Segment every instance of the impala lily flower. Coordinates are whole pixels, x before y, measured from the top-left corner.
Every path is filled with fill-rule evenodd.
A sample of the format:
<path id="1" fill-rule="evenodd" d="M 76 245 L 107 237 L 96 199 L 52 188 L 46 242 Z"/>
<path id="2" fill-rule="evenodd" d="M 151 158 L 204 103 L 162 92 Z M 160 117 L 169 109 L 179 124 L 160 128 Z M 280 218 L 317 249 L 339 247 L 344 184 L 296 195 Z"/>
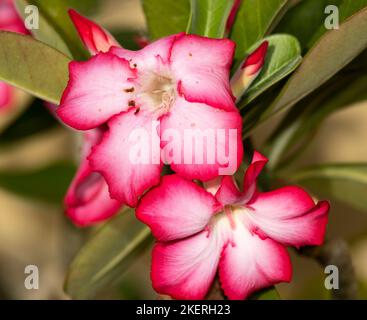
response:
<path id="1" fill-rule="evenodd" d="M 224 164 L 216 158 L 214 163 L 195 163 L 196 157 L 209 157 L 204 149 L 201 154 L 191 154 L 189 163 L 183 163 L 182 158 L 174 160 L 170 163 L 172 169 L 190 179 L 210 180 L 218 176 L 220 169 L 234 163 L 234 172 L 242 160 L 241 128 L 242 122 L 239 113 L 235 106 L 229 83 L 229 71 L 232 61 L 235 46 L 232 41 L 206 38 L 182 33 L 164 38 L 148 45 L 139 51 L 132 51 L 113 46 L 107 53 L 99 53 L 86 62 L 72 62 L 69 67 L 70 71 L 70 79 L 57 112 L 60 118 L 71 127 L 81 130 L 90 130 L 106 123 L 109 129 L 103 137 L 101 143 L 94 148 L 89 158 L 93 170 L 100 172 L 106 180 L 112 197 L 131 206 L 136 206 L 139 196 L 147 189 L 159 183 L 165 148 L 171 141 L 163 138 L 166 132 L 176 131 L 179 135 L 180 143 L 175 145 L 186 158 L 184 138 L 186 130 L 221 130 L 225 132 L 224 139 L 215 138 L 216 145 L 227 151 L 228 161 Z M 158 160 L 155 150 L 149 150 L 152 160 L 148 163 L 134 163 L 129 157 L 135 150 L 130 136 L 138 130 L 145 130 L 150 141 L 158 142 Z M 92 36 L 96 44 L 94 33 L 78 32 L 82 34 Z M 231 128 L 236 134 L 231 134 Z M 154 128 L 153 123 L 158 123 Z"/>
<path id="2" fill-rule="evenodd" d="M 84 133 L 82 153 L 82 159 L 78 170 L 67 192 L 65 199 L 66 213 L 74 223 L 80 226 L 89 226 L 105 220 L 109 218 L 120 210 L 123 205 L 118 201 L 110 198 L 107 184 L 101 175 L 93 171 L 87 159 L 92 147 L 99 143 L 103 134 L 103 129 L 99 128 L 88 131 Z"/>
<path id="3" fill-rule="evenodd" d="M 327 222 L 328 202 L 323 201 L 316 204 L 304 190 L 295 186 L 284 187 L 270 192 L 258 192 L 255 181 L 268 160 L 256 151 L 252 162 L 244 176 L 244 192 L 240 192 L 231 176 L 224 177 L 213 195 L 194 183 L 176 175 L 164 176 L 161 184 L 144 195 L 137 209 L 137 217 L 149 226 L 158 241 L 153 249 L 151 275 L 154 288 L 158 292 L 179 299 L 204 299 L 218 269 L 220 282 L 226 296 L 231 299 L 244 299 L 255 291 L 283 281 L 290 281 L 292 272 L 290 259 L 286 249 L 288 245 L 298 247 L 308 245 L 320 245 L 323 241 Z"/>
<path id="4" fill-rule="evenodd" d="M 241 65 L 234 75 L 231 80 L 231 86 L 233 93 L 239 102 L 240 99 L 247 90 L 258 76 L 260 73 L 264 64 L 266 55 L 268 48 L 268 42 L 264 41 L 254 52 L 249 55 Z"/>
<path id="5" fill-rule="evenodd" d="M 27 34 L 27 30 L 25 29 L 24 24 L 22 20 L 19 16 L 16 10 L 14 5 L 13 0 L 0 0 L 0 31 L 7 31 L 25 34 Z M 14 92 L 14 88 L 4 82 L 0 82 L 0 110 L 5 110 L 11 103 L 13 98 Z"/>

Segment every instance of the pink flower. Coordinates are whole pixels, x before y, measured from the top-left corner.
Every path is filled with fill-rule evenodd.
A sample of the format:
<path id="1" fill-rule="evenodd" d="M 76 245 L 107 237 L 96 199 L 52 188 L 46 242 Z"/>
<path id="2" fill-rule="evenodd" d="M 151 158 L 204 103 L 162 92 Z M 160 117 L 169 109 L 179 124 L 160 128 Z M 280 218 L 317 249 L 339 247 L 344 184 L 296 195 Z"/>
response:
<path id="1" fill-rule="evenodd" d="M 103 129 L 99 128 L 84 132 L 81 162 L 78 170 L 68 190 L 64 200 L 66 208 L 66 213 L 77 226 L 89 226 L 108 219 L 115 214 L 121 209 L 122 205 L 119 201 L 110 198 L 107 184 L 103 178 L 99 173 L 93 171 L 87 159 L 92 147 L 99 143 L 103 134 Z"/>
<path id="2" fill-rule="evenodd" d="M 174 148 L 186 156 L 186 149 L 184 137 L 187 130 L 221 130 L 225 132 L 223 139 L 215 138 L 215 144 L 228 153 L 228 161 L 224 164 L 216 158 L 213 163 L 195 163 L 196 156 L 209 157 L 205 150 L 200 154 L 191 154 L 188 161 L 183 161 L 183 156 L 170 161 L 171 169 L 189 179 L 209 180 L 218 176 L 221 168 L 227 167 L 229 163 L 235 164 L 232 171 L 236 170 L 241 161 L 243 152 L 241 138 L 242 121 L 234 102 L 229 83 L 229 74 L 235 46 L 233 42 L 227 39 L 211 39 L 182 33 L 164 38 L 148 45 L 139 51 L 132 51 L 113 46 L 108 52 L 99 53 L 86 62 L 72 62 L 69 67 L 70 71 L 70 79 L 57 112 L 58 116 L 68 125 L 79 130 L 90 130 L 106 123 L 109 129 L 103 137 L 101 143 L 93 149 L 89 158 L 92 169 L 101 173 L 108 183 L 111 197 L 131 206 L 136 206 L 139 196 L 147 189 L 159 183 L 164 159 L 169 157 L 167 149 L 171 142 L 164 134 L 173 131 L 178 134 L 180 140 L 175 142 Z M 130 157 L 136 147 L 131 141 L 131 137 L 139 130 L 146 132 L 149 141 L 153 145 L 158 144 L 158 160 L 155 148 L 149 149 L 150 162 L 146 163 L 134 163 Z M 84 43 L 93 43 L 98 50 L 91 27 L 86 25 L 86 32 L 78 30 L 82 36 L 91 38 Z M 231 146 L 237 147 L 233 153 Z M 235 135 L 231 134 L 231 129 L 235 131 Z"/>
<path id="3" fill-rule="evenodd" d="M 203 299 L 207 293 L 218 269 L 220 282 L 226 296 L 231 299 L 244 299 L 257 290 L 285 281 L 291 281 L 292 268 L 286 246 L 320 245 L 323 241 L 327 222 L 328 202 L 323 201 L 315 204 L 311 197 L 301 188 L 293 186 L 284 187 L 270 192 L 258 192 L 255 181 L 268 160 L 260 154 L 255 152 L 252 162 L 244 176 L 244 192 L 239 191 L 231 176 L 224 177 L 216 189 L 210 188 L 215 195 L 205 190 L 201 187 L 176 175 L 164 176 L 160 185 L 154 188 L 143 197 L 137 209 L 137 217 L 149 226 L 158 241 L 153 249 L 151 278 L 156 291 L 178 299 Z"/>
<path id="4" fill-rule="evenodd" d="M 259 47 L 246 58 L 234 75 L 231 80 L 231 86 L 233 93 L 239 102 L 240 99 L 251 85 L 260 73 L 264 64 L 266 55 L 268 48 L 268 42 L 264 41 Z"/>
<path id="5" fill-rule="evenodd" d="M 0 31 L 7 31 L 19 33 L 26 34 L 28 33 L 24 26 L 24 24 L 22 20 L 19 16 L 16 10 L 14 5 L 13 0 L 0 0 Z M 6 110 L 10 105 L 14 96 L 14 92 L 13 87 L 3 82 L 0 82 L 0 110 Z"/>

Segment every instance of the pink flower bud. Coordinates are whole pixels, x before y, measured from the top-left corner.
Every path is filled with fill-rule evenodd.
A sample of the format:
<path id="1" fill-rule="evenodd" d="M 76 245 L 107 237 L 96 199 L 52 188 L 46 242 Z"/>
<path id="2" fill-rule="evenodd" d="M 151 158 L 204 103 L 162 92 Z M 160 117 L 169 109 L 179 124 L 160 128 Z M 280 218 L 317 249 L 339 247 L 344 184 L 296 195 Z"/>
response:
<path id="1" fill-rule="evenodd" d="M 255 51 L 248 56 L 234 75 L 231 80 L 231 88 L 234 95 L 237 99 L 238 102 L 243 95 L 260 73 L 264 64 L 265 58 L 267 52 L 268 46 L 268 42 L 264 41 Z"/>

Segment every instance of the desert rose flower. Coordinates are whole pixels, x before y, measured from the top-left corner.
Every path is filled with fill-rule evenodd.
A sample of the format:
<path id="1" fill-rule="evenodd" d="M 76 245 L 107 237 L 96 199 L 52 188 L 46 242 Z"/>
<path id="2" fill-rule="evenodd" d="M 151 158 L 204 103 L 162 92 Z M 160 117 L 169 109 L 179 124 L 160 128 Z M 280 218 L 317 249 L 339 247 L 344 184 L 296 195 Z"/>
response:
<path id="1" fill-rule="evenodd" d="M 292 273 L 291 262 L 285 246 L 294 246 L 319 245 L 323 242 L 327 221 L 329 206 L 328 202 L 322 201 L 316 204 L 304 190 L 295 186 L 284 187 L 270 192 L 258 192 L 255 181 L 268 160 L 256 151 L 252 161 L 245 174 L 244 181 L 244 190 L 241 192 L 230 175 L 223 178 L 214 195 L 196 184 L 177 175 L 164 176 L 161 184 L 144 195 L 137 209 L 137 217 L 149 226 L 158 241 L 153 249 L 151 275 L 153 286 L 157 292 L 179 299 L 204 299 L 218 270 L 220 283 L 227 297 L 231 299 L 244 299 L 257 290 L 285 281 L 290 281 Z"/>
<path id="2" fill-rule="evenodd" d="M 16 10 L 14 5 L 13 0 L 0 0 L 0 31 L 7 31 L 19 33 L 23 34 L 27 34 L 27 30 L 25 29 L 24 24 L 22 20 L 19 16 Z M 6 110 L 10 105 L 12 101 L 14 94 L 14 88 L 4 82 L 0 82 L 0 110 Z"/>
<path id="3" fill-rule="evenodd" d="M 159 183 L 163 161 L 170 157 L 172 149 L 181 155 L 170 160 L 171 169 L 189 179 L 198 179 L 205 181 L 215 178 L 220 173 L 220 169 L 229 169 L 234 173 L 241 161 L 243 152 L 241 140 L 241 118 L 235 105 L 229 82 L 229 73 L 232 62 L 235 45 L 230 39 L 211 39 L 182 33 L 164 38 L 150 44 L 138 51 L 132 51 L 117 47 L 113 47 L 107 52 L 97 54 L 86 62 L 72 62 L 69 67 L 70 79 L 57 112 L 58 116 L 68 125 L 79 130 L 89 130 L 105 124 L 110 128 L 104 135 L 100 144 L 93 149 L 89 158 L 92 169 L 101 173 L 106 180 L 112 197 L 131 206 L 136 206 L 139 196 L 147 189 Z M 221 132 L 214 137 L 214 148 L 204 148 L 198 153 L 188 154 L 184 138 L 186 133 L 191 130 Z M 136 144 L 136 133 L 145 131 L 148 142 L 148 161 L 135 162 Z M 217 156 L 213 162 L 196 163 L 195 158 L 209 158 L 212 151 L 219 154 L 219 150 L 224 150 L 226 157 L 224 162 Z M 97 43 L 92 33 L 79 31 L 80 35 L 91 36 L 90 41 L 84 40 L 85 43 Z M 170 135 L 176 133 L 178 137 L 172 147 Z M 209 142 L 205 142 L 204 147 L 209 146 Z"/>
<path id="4" fill-rule="evenodd" d="M 231 87 L 238 102 L 244 94 L 251 85 L 253 83 L 260 73 L 264 64 L 266 55 L 268 48 L 268 42 L 264 41 L 259 47 L 246 58 L 234 75 L 231 80 Z"/>

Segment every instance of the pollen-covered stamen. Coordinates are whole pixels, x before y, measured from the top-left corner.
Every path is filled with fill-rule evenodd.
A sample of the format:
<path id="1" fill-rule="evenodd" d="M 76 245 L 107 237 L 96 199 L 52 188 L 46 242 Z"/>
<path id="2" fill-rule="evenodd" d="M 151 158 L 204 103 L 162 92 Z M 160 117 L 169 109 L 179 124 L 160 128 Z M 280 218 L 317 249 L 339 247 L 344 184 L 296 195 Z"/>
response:
<path id="1" fill-rule="evenodd" d="M 165 74 L 150 73 L 144 76 L 139 90 L 136 96 L 138 103 L 142 108 L 147 109 L 152 112 L 160 116 L 168 112 L 171 108 L 175 100 L 176 96 L 176 92 L 174 82 L 170 76 Z"/>

